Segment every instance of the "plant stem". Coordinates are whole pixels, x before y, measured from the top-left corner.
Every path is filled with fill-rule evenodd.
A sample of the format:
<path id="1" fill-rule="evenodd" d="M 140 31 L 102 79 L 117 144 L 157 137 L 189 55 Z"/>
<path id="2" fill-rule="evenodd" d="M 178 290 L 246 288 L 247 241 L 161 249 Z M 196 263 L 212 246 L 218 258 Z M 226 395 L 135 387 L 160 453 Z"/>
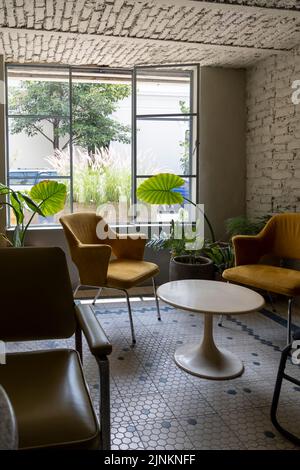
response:
<path id="1" fill-rule="evenodd" d="M 33 213 L 25 227 L 25 229 L 24 227 L 23 229 L 24 225 L 22 225 L 22 230 L 21 239 L 22 246 L 24 246 L 24 243 L 27 230 L 33 218 L 37 212 L 36 210 L 34 213 L 33 211 Z"/>
<path id="2" fill-rule="evenodd" d="M 215 242 L 215 236 L 214 231 L 210 222 L 204 211 L 201 210 L 199 206 L 189 199 L 187 197 L 183 196 L 183 199 L 190 203 L 191 204 L 195 207 L 202 213 L 207 224 L 209 228 L 211 236 L 212 241 Z"/>

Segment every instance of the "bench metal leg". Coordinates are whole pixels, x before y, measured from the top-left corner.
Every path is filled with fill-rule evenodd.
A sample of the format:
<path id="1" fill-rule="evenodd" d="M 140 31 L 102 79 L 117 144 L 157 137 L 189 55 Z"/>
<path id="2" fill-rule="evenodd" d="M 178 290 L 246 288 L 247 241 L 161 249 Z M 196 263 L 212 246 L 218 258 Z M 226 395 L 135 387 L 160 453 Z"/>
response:
<path id="1" fill-rule="evenodd" d="M 111 429 L 110 406 L 110 386 L 109 365 L 109 360 L 105 357 L 103 358 L 96 358 L 98 363 L 100 380 L 100 393 L 99 412 L 99 416 L 101 436 L 101 444 L 103 450 L 110 450 L 111 446 Z"/>

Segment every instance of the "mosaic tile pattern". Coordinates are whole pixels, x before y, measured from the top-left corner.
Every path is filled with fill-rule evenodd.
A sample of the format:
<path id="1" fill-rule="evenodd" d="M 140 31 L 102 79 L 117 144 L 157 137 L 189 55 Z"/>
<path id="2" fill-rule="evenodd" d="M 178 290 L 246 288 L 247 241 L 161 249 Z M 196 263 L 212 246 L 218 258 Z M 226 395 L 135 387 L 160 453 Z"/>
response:
<path id="1" fill-rule="evenodd" d="M 94 309 L 97 317 L 113 343 L 113 352 L 110 357 L 111 389 L 112 449 L 169 449 L 294 449 L 295 447 L 278 433 L 271 424 L 269 413 L 280 355 L 280 350 L 285 344 L 286 331 L 283 325 L 266 316 L 259 313 L 233 317 L 225 320 L 222 328 L 215 325 L 214 333 L 217 344 L 228 349 L 239 356 L 244 362 L 245 370 L 242 376 L 236 379 L 223 381 L 209 381 L 191 375 L 178 368 L 173 359 L 174 352 L 182 343 L 200 340 L 203 327 L 202 316 L 173 308 L 161 303 L 162 322 L 157 322 L 155 303 L 149 300 L 132 303 L 137 342 L 135 348 L 131 348 L 131 338 L 126 303 L 98 303 Z M 292 431 L 300 436 L 300 388 L 286 383 L 282 390 L 282 397 L 279 408 L 279 420 Z M 97 366 L 84 341 L 84 368 L 94 404 L 98 410 L 99 387 Z M 60 347 L 67 345 L 73 348 L 74 338 L 66 341 L 55 341 L 31 342 L 26 345 L 27 349 Z M 300 368 L 289 364 L 289 372 L 299 377 Z M 10 345 L 10 350 L 24 350 L 24 344 L 15 343 Z"/>

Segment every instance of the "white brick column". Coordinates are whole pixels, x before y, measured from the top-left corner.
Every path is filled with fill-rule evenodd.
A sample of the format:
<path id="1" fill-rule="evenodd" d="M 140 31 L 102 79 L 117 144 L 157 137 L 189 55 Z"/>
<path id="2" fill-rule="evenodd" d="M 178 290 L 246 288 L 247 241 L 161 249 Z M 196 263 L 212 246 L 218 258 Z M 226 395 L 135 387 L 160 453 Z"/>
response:
<path id="1" fill-rule="evenodd" d="M 254 217 L 269 213 L 275 213 L 279 211 L 300 211 L 300 105 L 294 105 L 291 98 L 294 91 L 291 86 L 294 80 L 300 79 L 300 48 L 296 48 L 287 55 L 281 56 L 275 56 L 260 62 L 247 72 L 247 211 L 250 216 Z"/>

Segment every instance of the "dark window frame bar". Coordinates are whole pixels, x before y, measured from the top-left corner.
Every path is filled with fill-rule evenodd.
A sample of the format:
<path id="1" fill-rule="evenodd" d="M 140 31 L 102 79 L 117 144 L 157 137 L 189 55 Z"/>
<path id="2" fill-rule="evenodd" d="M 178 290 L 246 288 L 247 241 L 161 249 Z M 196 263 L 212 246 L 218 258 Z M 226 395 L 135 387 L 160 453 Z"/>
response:
<path id="1" fill-rule="evenodd" d="M 200 108 L 199 104 L 200 96 L 200 64 L 194 63 L 188 64 L 178 64 L 148 65 L 144 66 L 139 64 L 133 67 L 132 108 L 132 161 L 134 162 L 132 178 L 134 182 L 134 190 L 132 196 L 133 203 L 137 204 L 136 189 L 136 180 L 139 178 L 146 178 L 154 175 L 141 176 L 137 174 L 137 137 L 136 132 L 138 120 L 177 121 L 190 121 L 189 152 L 189 162 L 190 174 L 192 170 L 193 163 L 192 159 L 195 152 L 196 164 L 196 175 L 177 175 L 183 178 L 196 178 L 196 204 L 199 204 L 199 118 Z M 190 77 L 190 110 L 194 110 L 194 92 L 196 92 L 196 112 L 167 114 L 152 114 L 142 115 L 137 113 L 137 92 L 138 72 L 142 75 L 141 71 L 146 70 L 145 75 L 149 74 L 148 70 L 153 70 L 159 72 L 160 68 L 178 68 L 189 67 L 193 70 L 182 71 L 183 74 Z M 195 147 L 193 144 L 194 135 L 193 130 L 193 118 L 196 118 L 196 134 Z M 173 70 L 173 73 L 178 76 L 180 75 L 180 70 Z M 195 82 L 195 73 L 196 75 L 196 90 L 194 90 Z M 192 198 L 191 187 L 189 197 Z"/>

